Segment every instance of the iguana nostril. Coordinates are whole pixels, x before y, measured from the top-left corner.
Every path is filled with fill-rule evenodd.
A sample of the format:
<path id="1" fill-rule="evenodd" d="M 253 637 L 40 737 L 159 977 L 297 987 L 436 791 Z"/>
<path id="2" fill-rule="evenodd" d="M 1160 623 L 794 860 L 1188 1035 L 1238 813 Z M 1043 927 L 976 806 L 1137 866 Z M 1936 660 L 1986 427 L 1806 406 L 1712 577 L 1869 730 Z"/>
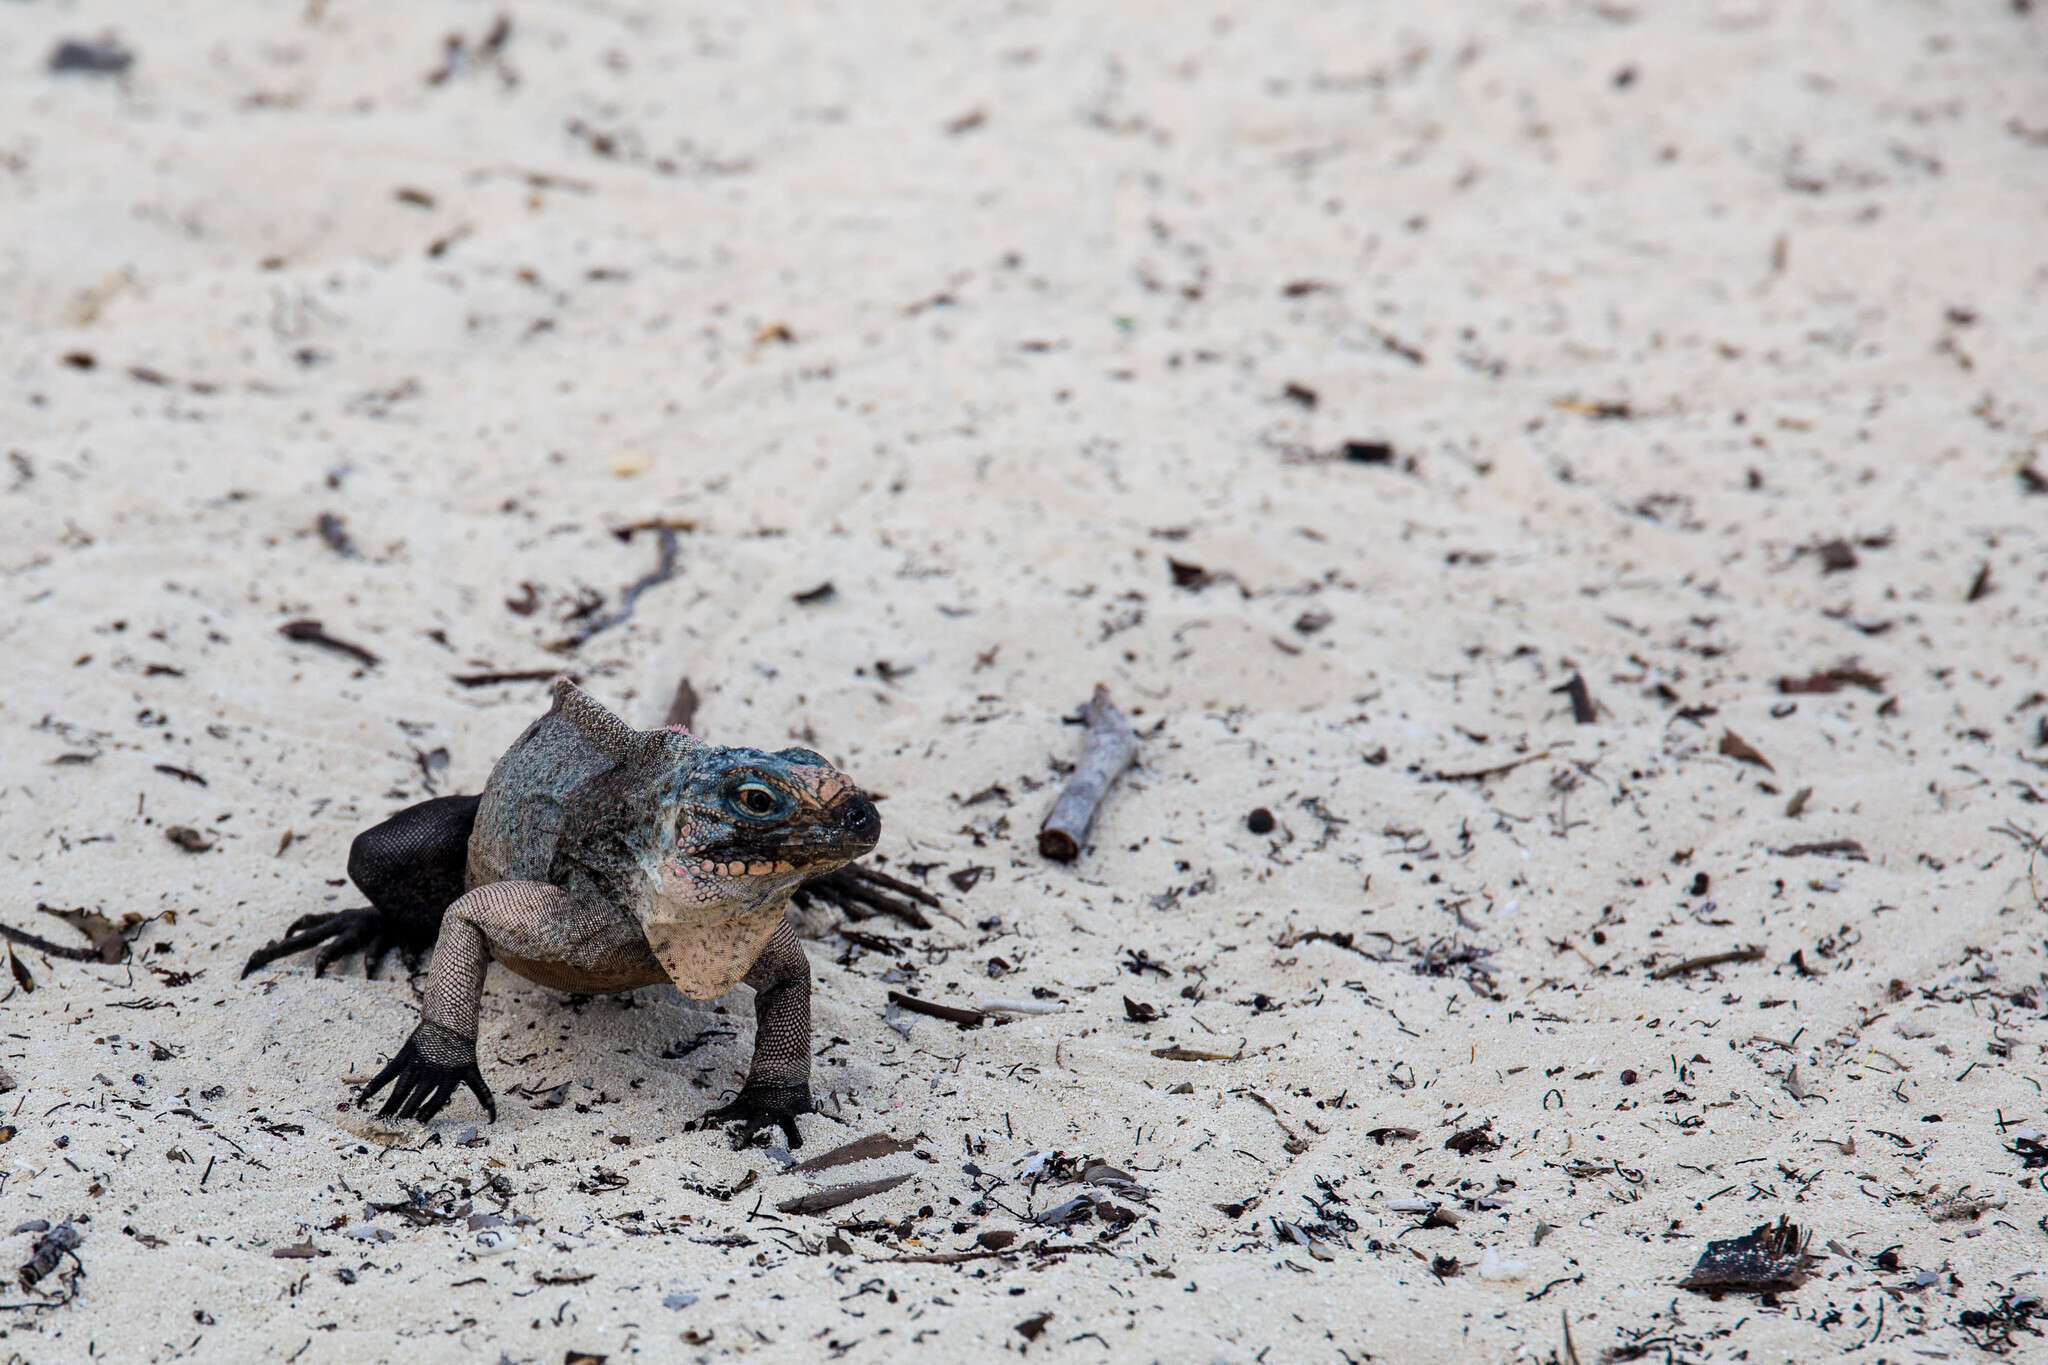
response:
<path id="1" fill-rule="evenodd" d="M 847 801 L 841 819 L 842 826 L 850 833 L 863 836 L 878 832 L 880 822 L 878 813 L 872 800 L 864 796 L 855 796 Z"/>

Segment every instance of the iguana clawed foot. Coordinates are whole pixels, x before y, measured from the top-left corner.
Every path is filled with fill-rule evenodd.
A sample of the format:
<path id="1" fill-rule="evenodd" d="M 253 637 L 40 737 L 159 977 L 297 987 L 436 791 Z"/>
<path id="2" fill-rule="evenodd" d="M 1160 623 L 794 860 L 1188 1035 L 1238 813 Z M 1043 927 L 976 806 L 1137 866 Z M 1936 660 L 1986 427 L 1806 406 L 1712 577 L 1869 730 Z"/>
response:
<path id="1" fill-rule="evenodd" d="M 913 928 L 931 928 L 930 922 L 919 906 L 938 908 L 941 902 L 929 891 L 863 864 L 853 863 L 804 881 L 793 893 L 792 902 L 801 908 L 817 902 L 834 908 L 856 923 L 880 913 L 890 916 Z"/>
<path id="2" fill-rule="evenodd" d="M 389 1083 L 393 1088 L 379 1112 L 381 1117 L 429 1121 L 444 1107 L 458 1087 L 466 1084 L 494 1121 L 496 1117 L 494 1097 L 480 1074 L 472 1042 L 442 1026 L 423 1020 L 389 1064 L 359 1093 L 356 1103 L 360 1109 Z"/>
<path id="3" fill-rule="evenodd" d="M 392 917 L 377 908 L 367 907 L 336 912 L 308 914 L 290 924 L 285 936 L 253 952 L 241 976 L 245 977 L 276 959 L 325 944 L 314 960 L 315 976 L 323 976 L 329 964 L 351 953 L 361 951 L 366 978 L 376 979 L 383 959 L 395 949 L 401 953 L 410 967 L 416 967 L 421 954 L 433 944 L 417 942 L 394 931 Z"/>
<path id="4" fill-rule="evenodd" d="M 708 1127 L 738 1121 L 742 1126 L 736 1134 L 735 1150 L 748 1146 L 758 1129 L 777 1124 L 786 1136 L 791 1150 L 801 1147 L 802 1139 L 796 1123 L 797 1115 L 813 1112 L 808 1086 L 803 1084 L 775 1084 L 749 1081 L 732 1102 L 704 1114 L 697 1126 Z"/>

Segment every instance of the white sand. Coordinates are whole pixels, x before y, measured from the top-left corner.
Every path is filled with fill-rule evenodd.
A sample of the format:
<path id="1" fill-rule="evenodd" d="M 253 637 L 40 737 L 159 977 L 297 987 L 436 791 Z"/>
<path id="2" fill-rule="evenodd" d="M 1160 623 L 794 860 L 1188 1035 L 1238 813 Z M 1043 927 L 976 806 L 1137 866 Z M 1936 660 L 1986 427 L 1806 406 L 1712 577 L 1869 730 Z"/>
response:
<path id="1" fill-rule="evenodd" d="M 428 86 L 446 32 L 485 33 L 492 6 L 314 4 L 23 3 L 0 15 L 0 324 L 8 423 L 0 442 L 0 828 L 7 923 L 71 940 L 36 904 L 149 915 L 132 967 L 22 958 L 38 989 L 6 998 L 0 1224 L 89 1217 L 70 1303 L 0 1311 L 0 1357 L 332 1361 L 727 1357 L 963 1360 L 1023 1349 L 1074 1360 L 1508 1360 L 1628 1346 L 1687 1359 L 1975 1358 L 1957 1314 L 2042 1289 L 2043 1191 L 2008 1148 L 2043 1112 L 2043 918 L 2021 838 L 2042 816 L 2043 498 L 2015 476 L 2048 433 L 2046 18 L 2001 3 L 1319 6 L 752 7 L 518 3 L 501 63 Z M 652 724 L 685 673 L 718 740 L 813 743 L 883 794 L 887 864 L 928 863 L 950 914 L 901 961 L 815 939 L 820 1100 L 803 1154 L 882 1130 L 919 1150 L 817 1178 L 916 1177 L 835 1217 L 889 1222 L 828 1250 L 833 1221 L 771 1212 L 814 1181 L 685 1125 L 737 1082 L 751 1031 L 668 1061 L 662 1049 L 728 1017 L 663 990 L 577 1005 L 499 974 L 486 996 L 482 1062 L 503 1103 L 494 1126 L 464 1097 L 431 1127 L 383 1131 L 346 1103 L 411 1027 L 413 989 L 293 962 L 241 983 L 240 962 L 300 913 L 359 902 L 339 880 L 351 836 L 424 792 L 416 753 L 448 752 L 439 790 L 472 790 L 543 698 L 540 684 L 462 690 L 452 673 L 549 667 L 579 590 L 615 594 L 653 561 L 610 529 L 648 516 L 692 519 L 681 576 L 567 660 L 592 689 Z M 1034 1152 L 1122 1166 L 1152 1191 L 1108 1253 L 910 1265 L 1084 1190 L 1015 1180 Z M 1145 749 L 1075 868 L 1042 862 L 1031 838 L 1079 732 L 1060 723 L 1101 679 L 1138 715 Z M 1706 1244 L 1784 1214 L 1813 1231 L 1818 1278 L 1773 1306 L 1676 1289 Z M 975 1032 L 883 1020 L 886 989 L 956 1001 L 1054 991 L 1070 1009 Z M 518 1236 L 368 1217 L 365 1202 L 466 1182 L 483 1213 L 500 1179 Z M 44 73 L 56 40 L 112 29 L 140 55 L 125 80 Z M 1883 688 L 1784 698 L 1776 682 L 1855 659 Z M 302 616 L 383 656 L 374 671 L 276 634 Z M 1429 945 L 1486 949 L 1490 979 L 1410 970 Z M 1765 959 L 1653 981 L 1655 966 L 1754 943 Z M 1303 458 L 1351 439 L 1391 440 L 1402 468 Z M 1967 1186 L 2004 1206 L 1936 1224 L 1929 1202 Z M 1601 710 L 1583 727 L 1553 690 L 1578 670 Z M 1488 1117 L 1505 1147 L 1461 1157 L 1444 1140 Z M 1805 546 L 1888 536 L 1833 574 Z M 1416 1196 L 1449 1200 L 1459 1225 L 1414 1231 Z M 964 1161 L 1010 1182 L 977 1217 Z M 1223 576 L 1200 592 L 1170 585 L 1168 556 Z M 361 553 L 340 558 L 313 530 L 336 513 Z M 1772 852 L 1857 839 L 1868 861 Z M 1271 1220 L 1332 1227 L 1316 1258 Z M 1157 1059 L 1169 1045 L 1245 1054 L 1229 1063 Z M 1102 1222 L 1020 1239 L 1091 1245 Z M 1732 729 L 1773 771 L 1715 752 Z M 560 1108 L 512 1093 L 570 1082 Z M 1480 1278 L 1489 1248 L 1522 1278 Z"/>

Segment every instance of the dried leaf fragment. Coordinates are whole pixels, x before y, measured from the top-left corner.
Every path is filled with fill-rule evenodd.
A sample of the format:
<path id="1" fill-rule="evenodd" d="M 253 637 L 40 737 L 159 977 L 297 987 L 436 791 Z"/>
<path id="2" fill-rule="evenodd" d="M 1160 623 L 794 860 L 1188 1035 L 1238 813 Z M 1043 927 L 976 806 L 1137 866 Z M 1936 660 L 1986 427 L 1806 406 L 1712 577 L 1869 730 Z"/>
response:
<path id="1" fill-rule="evenodd" d="M 894 1188 L 910 1179 L 908 1173 L 873 1180 L 830 1186 L 779 1202 L 776 1207 L 780 1212 L 794 1214 L 817 1214 L 826 1212 Z"/>
<path id="2" fill-rule="evenodd" d="M 167 840 L 188 852 L 196 854 L 207 852 L 214 847 L 214 842 L 198 830 L 188 826 L 170 826 L 165 831 Z"/>
<path id="3" fill-rule="evenodd" d="M 796 1172 L 811 1172 L 912 1150 L 916 1146 L 913 1141 L 896 1138 L 887 1134 L 871 1134 L 834 1148 L 795 1165 L 791 1169 Z"/>
<path id="4" fill-rule="evenodd" d="M 1745 763 L 1749 763 L 1774 772 L 1774 767 L 1756 748 L 1730 730 L 1725 730 L 1718 746 L 1719 753 Z"/>

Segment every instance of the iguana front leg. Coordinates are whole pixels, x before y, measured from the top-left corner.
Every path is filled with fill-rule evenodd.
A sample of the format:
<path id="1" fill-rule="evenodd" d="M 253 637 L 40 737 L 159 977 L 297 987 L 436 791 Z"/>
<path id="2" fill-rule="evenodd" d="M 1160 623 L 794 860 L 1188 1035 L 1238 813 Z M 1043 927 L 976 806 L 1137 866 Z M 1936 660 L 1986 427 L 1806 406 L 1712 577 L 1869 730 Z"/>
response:
<path id="1" fill-rule="evenodd" d="M 493 943 L 523 944 L 534 936 L 536 927 L 569 918 L 572 900 L 562 889 L 546 883 L 511 881 L 487 884 L 462 895 L 446 910 L 434 950 L 419 1024 L 396 1056 L 357 1096 L 360 1108 L 388 1084 L 393 1087 L 380 1112 L 381 1116 L 430 1120 L 465 1083 L 494 1120 L 495 1102 L 475 1059 L 480 1001 Z"/>
<path id="2" fill-rule="evenodd" d="M 757 1027 L 754 1055 L 746 1083 L 733 1101 L 704 1115 L 705 1125 L 737 1120 L 744 1124 L 742 1139 L 750 1138 L 757 1129 L 772 1123 L 781 1127 L 792 1150 L 803 1145 L 795 1117 L 812 1111 L 810 1088 L 811 981 L 806 954 L 792 924 L 786 920 L 778 926 L 743 981 L 754 989 Z"/>

